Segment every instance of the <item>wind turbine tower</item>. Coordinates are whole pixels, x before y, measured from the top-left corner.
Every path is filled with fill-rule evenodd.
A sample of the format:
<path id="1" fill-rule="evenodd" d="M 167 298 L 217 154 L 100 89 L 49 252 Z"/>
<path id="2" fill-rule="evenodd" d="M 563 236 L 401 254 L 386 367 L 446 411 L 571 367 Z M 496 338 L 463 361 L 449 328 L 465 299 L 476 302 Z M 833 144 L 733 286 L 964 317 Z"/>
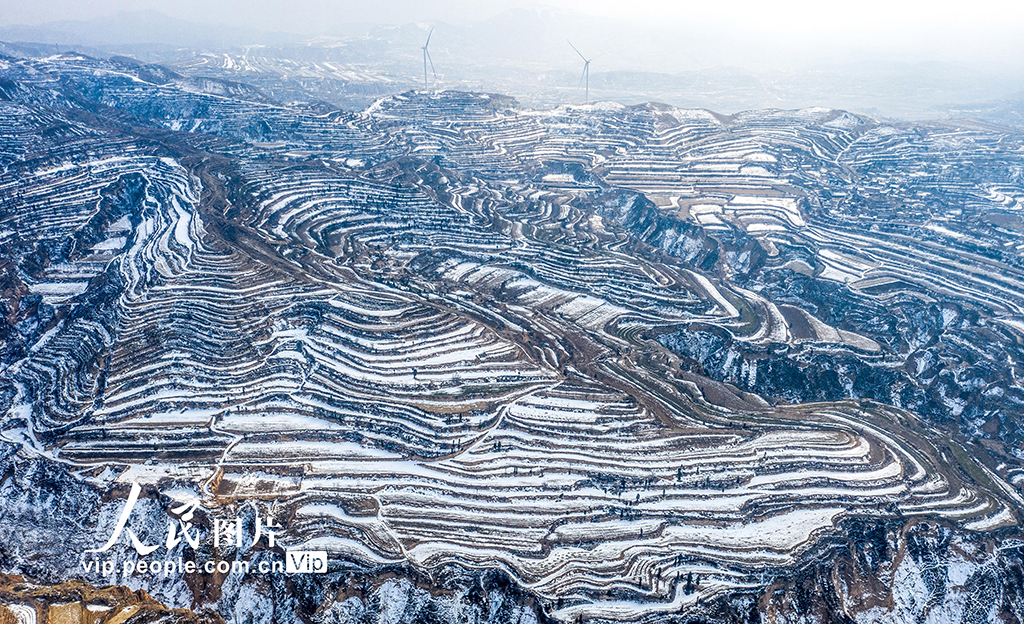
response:
<path id="1" fill-rule="evenodd" d="M 594 57 L 587 59 L 568 39 L 567 41 L 572 48 L 584 61 L 584 66 L 580 81 L 581 85 L 585 82 L 586 96 L 585 103 L 589 105 L 589 68 L 591 61 L 598 57 Z"/>
<path id="2" fill-rule="evenodd" d="M 423 55 L 424 89 L 427 89 L 428 85 L 427 66 L 429 61 L 431 71 L 436 81 L 436 75 L 428 49 L 433 30 L 432 26 L 425 43 L 422 47 Z"/>

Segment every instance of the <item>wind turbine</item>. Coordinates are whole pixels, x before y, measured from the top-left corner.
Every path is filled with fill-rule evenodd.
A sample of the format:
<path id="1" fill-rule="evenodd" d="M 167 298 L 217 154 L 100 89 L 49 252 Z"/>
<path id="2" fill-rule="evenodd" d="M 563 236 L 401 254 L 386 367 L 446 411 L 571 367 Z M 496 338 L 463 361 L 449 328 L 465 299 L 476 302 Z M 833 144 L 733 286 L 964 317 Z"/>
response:
<path id="1" fill-rule="evenodd" d="M 586 98 L 585 103 L 589 105 L 589 68 L 591 61 L 599 57 L 594 57 L 587 59 L 567 38 L 567 41 L 572 48 L 584 61 L 584 67 L 580 82 L 581 86 L 586 81 Z"/>
<path id="2" fill-rule="evenodd" d="M 421 48 L 423 52 L 424 78 L 424 88 L 427 89 L 427 65 L 429 60 L 431 70 L 436 80 L 436 75 L 428 49 L 430 39 L 433 31 L 433 27 L 430 28 L 426 42 Z"/>

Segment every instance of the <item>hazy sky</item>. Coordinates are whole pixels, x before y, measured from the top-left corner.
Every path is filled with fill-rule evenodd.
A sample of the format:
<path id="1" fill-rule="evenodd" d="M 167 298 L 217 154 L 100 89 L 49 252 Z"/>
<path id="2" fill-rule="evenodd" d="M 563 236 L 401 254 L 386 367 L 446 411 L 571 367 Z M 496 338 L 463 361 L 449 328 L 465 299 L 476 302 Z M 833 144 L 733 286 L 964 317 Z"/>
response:
<path id="1" fill-rule="evenodd" d="M 843 2 L 816 0 L 698 0 L 546 0 L 538 1 L 507 0 L 36 0 L 29 2 L 6 0 L 0 3 L 0 20 L 5 24 L 36 24 L 49 21 L 86 19 L 125 11 L 151 9 L 179 18 L 312 34 L 341 22 L 373 22 L 394 23 L 437 20 L 463 22 L 489 18 L 513 7 L 556 6 L 592 14 L 629 19 L 661 21 L 668 19 L 717 22 L 751 30 L 774 31 L 788 35 L 855 37 L 877 35 L 922 37 L 940 33 L 955 33 L 978 41 L 994 33 L 1024 35 L 1024 2 L 997 0 L 950 1 L 862 0 Z"/>
<path id="2" fill-rule="evenodd" d="M 155 10 L 173 17 L 211 24 L 222 23 L 234 26 L 291 32 L 307 35 L 326 34 L 346 23 L 467 22 L 490 18 L 510 8 L 547 6 L 620 19 L 645 21 L 661 29 L 679 23 L 756 40 L 790 50 L 816 50 L 825 45 L 884 55 L 900 54 L 908 60 L 968 61 L 997 64 L 1024 64 L 1024 2 L 1001 0 L 948 1 L 862 0 L 847 3 L 823 0 L 703 0 L 699 1 L 617 0 L 111 0 L 0 0 L 0 25 L 37 24 L 50 21 L 90 19 L 122 11 Z"/>

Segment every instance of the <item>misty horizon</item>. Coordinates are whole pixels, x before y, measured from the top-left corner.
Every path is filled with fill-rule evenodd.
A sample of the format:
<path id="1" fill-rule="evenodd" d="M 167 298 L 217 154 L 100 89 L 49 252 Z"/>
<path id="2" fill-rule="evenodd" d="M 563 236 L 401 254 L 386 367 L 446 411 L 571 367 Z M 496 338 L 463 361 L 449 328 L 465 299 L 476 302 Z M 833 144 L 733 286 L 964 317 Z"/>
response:
<path id="1" fill-rule="evenodd" d="M 819 8 L 802 2 L 736 4 L 731 12 L 700 5 L 651 2 L 623 3 L 552 0 L 548 2 L 392 2 L 380 7 L 347 2 L 301 2 L 286 10 L 268 1 L 245 6 L 237 2 L 173 3 L 156 0 L 145 2 L 41 3 L 0 8 L 0 40 L 14 45 L 47 44 L 56 49 L 100 56 L 121 55 L 180 69 L 199 56 L 215 54 L 251 59 L 269 55 L 288 62 L 313 63 L 323 60 L 369 71 L 398 91 L 422 86 L 421 46 L 429 30 L 435 32 L 430 49 L 437 79 L 432 88 L 506 93 L 520 99 L 526 106 L 543 108 L 575 101 L 584 90 L 582 61 L 568 44 L 569 40 L 594 61 L 589 70 L 594 98 L 633 104 L 655 101 L 677 106 L 705 108 L 725 114 L 760 108 L 830 107 L 899 120 L 952 116 L 1022 98 L 1024 91 L 1024 55 L 1015 34 L 1024 20 L 1024 11 L 983 2 L 969 17 L 952 5 L 868 4 L 855 11 Z M 290 94 L 285 100 L 319 100 L 356 109 L 372 100 L 363 89 L 338 99 Z M 208 64 L 187 73 L 246 82 L 250 76 L 227 61 L 216 71 Z M 998 20 L 977 17 L 1002 11 Z"/>

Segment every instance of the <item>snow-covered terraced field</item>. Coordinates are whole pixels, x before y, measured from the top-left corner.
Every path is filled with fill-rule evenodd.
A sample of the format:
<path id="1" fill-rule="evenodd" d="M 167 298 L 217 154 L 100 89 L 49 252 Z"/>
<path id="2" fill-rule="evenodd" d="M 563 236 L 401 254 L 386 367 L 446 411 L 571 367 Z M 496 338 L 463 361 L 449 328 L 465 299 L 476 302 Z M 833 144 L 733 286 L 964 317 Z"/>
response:
<path id="1" fill-rule="evenodd" d="M 936 518 L 967 531 L 991 531 L 1017 524 L 1022 513 L 1020 436 L 1007 430 L 1021 417 L 1024 268 L 1020 262 L 1021 136 L 996 128 L 941 125 L 902 129 L 834 110 L 764 111 L 725 116 L 662 106 L 590 105 L 524 112 L 504 96 L 424 91 L 386 97 L 361 113 L 318 113 L 279 104 L 242 85 L 206 84 L 78 56 L 23 61 L 16 67 L 23 102 L 0 102 L 2 233 L 8 322 L 3 353 L 0 436 L 26 454 L 63 463 L 92 484 L 143 482 L 195 491 L 214 515 L 246 500 L 262 500 L 287 522 L 283 543 L 369 564 L 406 563 L 429 575 L 449 564 L 502 570 L 551 605 L 556 618 L 654 619 L 799 565 L 806 553 L 850 518 Z M 999 162 L 985 181 L 943 171 L 984 155 Z M 73 82 L 93 109 L 77 112 L 54 89 L 58 76 Z M 926 405 L 912 392 L 942 378 Z M 861 384 L 892 388 L 883 402 Z"/>

